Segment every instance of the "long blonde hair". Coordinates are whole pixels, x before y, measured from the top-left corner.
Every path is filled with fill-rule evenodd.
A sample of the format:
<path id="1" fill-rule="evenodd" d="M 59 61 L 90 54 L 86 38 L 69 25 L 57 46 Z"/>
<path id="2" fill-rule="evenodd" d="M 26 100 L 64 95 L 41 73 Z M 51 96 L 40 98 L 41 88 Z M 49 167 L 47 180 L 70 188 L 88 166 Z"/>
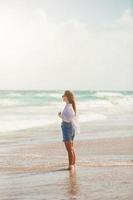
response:
<path id="1" fill-rule="evenodd" d="M 71 103 L 73 108 L 75 112 L 76 115 L 76 104 L 75 97 L 73 93 L 74 92 L 69 91 L 71 90 L 66 90 L 64 94 L 64 96 L 66 96 L 69 102 L 70 103 Z"/>

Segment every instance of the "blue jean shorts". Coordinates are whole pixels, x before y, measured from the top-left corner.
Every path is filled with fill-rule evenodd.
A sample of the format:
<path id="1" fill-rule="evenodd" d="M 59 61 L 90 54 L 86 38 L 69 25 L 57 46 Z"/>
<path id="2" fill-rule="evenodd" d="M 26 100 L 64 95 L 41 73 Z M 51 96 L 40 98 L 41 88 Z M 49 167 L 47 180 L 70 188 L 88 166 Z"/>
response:
<path id="1" fill-rule="evenodd" d="M 62 121 L 61 126 L 63 137 L 63 141 L 73 141 L 75 136 L 75 132 L 72 126 L 72 124 L 73 123 L 69 122 Z"/>

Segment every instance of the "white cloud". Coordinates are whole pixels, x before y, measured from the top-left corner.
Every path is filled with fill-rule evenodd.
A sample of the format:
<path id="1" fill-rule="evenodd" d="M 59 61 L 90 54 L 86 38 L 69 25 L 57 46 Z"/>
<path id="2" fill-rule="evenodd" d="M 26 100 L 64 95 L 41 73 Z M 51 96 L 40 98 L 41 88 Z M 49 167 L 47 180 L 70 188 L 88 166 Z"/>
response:
<path id="1" fill-rule="evenodd" d="M 52 23 L 46 14 L 42 9 L 36 9 L 31 15 L 26 18 L 24 18 L 17 13 L 12 16 L 12 12 L 9 16 L 3 14 L 4 21 L 1 18 L 0 33 L 0 40 L 1 46 L 0 53 L 1 57 L 0 62 L 0 69 L 2 77 L 0 79 L 0 88 L 24 88 L 57 89 L 71 88 L 76 89 L 133 89 L 133 81 L 131 75 L 133 71 L 132 64 L 131 52 L 133 48 L 131 33 L 133 33 L 133 17 L 129 9 L 124 12 L 122 16 L 107 27 L 93 27 L 74 19 L 64 22 Z"/>
<path id="2" fill-rule="evenodd" d="M 118 25 L 118 26 L 122 26 L 123 28 L 123 26 L 127 28 L 133 29 L 133 17 L 131 13 L 131 9 L 129 9 L 125 10 L 125 11 L 121 17 L 121 18 L 116 21 Z"/>

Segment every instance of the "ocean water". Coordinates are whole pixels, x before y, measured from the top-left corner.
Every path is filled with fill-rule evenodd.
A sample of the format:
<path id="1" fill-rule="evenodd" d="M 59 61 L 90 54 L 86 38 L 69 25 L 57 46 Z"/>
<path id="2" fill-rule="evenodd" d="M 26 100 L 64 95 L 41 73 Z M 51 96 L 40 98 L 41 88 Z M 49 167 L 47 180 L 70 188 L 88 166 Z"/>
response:
<path id="1" fill-rule="evenodd" d="M 82 136 L 79 134 L 79 139 L 87 138 L 89 139 L 105 137 L 113 137 L 120 136 L 118 137 L 129 136 L 133 136 L 133 91 L 83 91 L 74 91 L 76 97 L 77 103 L 77 107 L 81 132 L 84 133 Z M 48 130 L 48 127 L 52 126 L 56 127 L 56 130 L 59 130 L 60 124 L 60 120 L 56 113 L 62 110 L 65 104 L 62 101 L 62 95 L 64 91 L 28 91 L 0 90 L 0 133 L 24 130 L 31 128 L 43 127 L 43 128 Z"/>

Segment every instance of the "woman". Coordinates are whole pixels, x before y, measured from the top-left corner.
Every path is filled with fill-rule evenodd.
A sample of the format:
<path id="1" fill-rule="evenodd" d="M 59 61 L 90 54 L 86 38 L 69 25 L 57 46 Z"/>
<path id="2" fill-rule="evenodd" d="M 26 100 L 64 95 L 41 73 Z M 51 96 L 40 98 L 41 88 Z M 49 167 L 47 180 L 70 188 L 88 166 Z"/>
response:
<path id="1" fill-rule="evenodd" d="M 63 141 L 65 145 L 66 149 L 68 153 L 69 165 L 68 170 L 71 170 L 75 168 L 75 165 L 76 157 L 73 142 L 75 135 L 75 134 L 77 130 L 77 124 L 76 109 L 76 105 L 74 95 L 71 91 L 67 90 L 67 92 L 66 90 L 63 96 L 62 95 L 63 100 L 66 104 L 63 111 L 58 113 L 59 116 L 62 120 L 61 126 L 62 130 L 63 137 Z"/>

